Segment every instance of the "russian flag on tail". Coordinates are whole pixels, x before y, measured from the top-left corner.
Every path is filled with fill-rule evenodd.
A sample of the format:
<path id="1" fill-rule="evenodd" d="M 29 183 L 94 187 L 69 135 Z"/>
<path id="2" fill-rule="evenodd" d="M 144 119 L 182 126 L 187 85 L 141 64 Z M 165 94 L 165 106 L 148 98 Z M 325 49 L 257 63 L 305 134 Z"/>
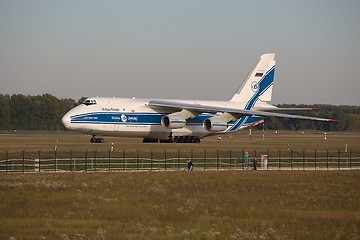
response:
<path id="1" fill-rule="evenodd" d="M 255 77 L 262 77 L 263 76 L 263 72 L 256 72 Z"/>

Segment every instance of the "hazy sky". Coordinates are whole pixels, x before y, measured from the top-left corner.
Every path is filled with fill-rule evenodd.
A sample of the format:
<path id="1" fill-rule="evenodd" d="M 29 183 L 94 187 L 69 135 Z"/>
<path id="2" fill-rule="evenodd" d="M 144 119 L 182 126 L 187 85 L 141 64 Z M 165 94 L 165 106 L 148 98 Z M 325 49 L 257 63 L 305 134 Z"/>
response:
<path id="1" fill-rule="evenodd" d="M 262 53 L 275 52 L 277 61 L 273 99 L 273 103 L 312 103 L 360 105 L 360 26 L 360 0 L 276 1 L 239 1 L 185 0 L 111 1 L 69 0 L 55 1 L 0 0 L 0 93 L 5 94 L 17 93 L 35 95 L 49 93 L 58 97 L 78 99 L 82 96 L 133 97 L 216 100 L 229 100 Z"/>

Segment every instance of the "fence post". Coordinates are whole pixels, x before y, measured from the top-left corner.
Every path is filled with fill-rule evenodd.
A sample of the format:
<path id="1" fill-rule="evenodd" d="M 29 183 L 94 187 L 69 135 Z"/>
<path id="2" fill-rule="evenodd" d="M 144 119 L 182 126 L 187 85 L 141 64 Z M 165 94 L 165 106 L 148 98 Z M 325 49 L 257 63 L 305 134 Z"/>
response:
<path id="1" fill-rule="evenodd" d="M 6 174 L 8 171 L 8 162 L 9 158 L 8 160 L 9 156 L 9 152 L 7 150 L 6 153 Z"/>
<path id="2" fill-rule="evenodd" d="M 111 150 L 109 150 L 108 159 L 108 170 L 110 173 L 111 169 Z"/>
<path id="3" fill-rule="evenodd" d="M 193 164 L 193 151 L 195 150 L 191 149 L 191 157 L 190 155 L 191 159 L 190 159 Z"/>
<path id="4" fill-rule="evenodd" d="M 291 149 L 291 170 L 293 170 L 293 149 Z"/>
<path id="5" fill-rule="evenodd" d="M 244 170 L 244 164 L 245 166 L 244 162 L 245 152 L 246 151 L 242 150 L 242 158 L 241 162 L 242 166 L 242 170 Z"/>
<path id="6" fill-rule="evenodd" d="M 165 148 L 164 153 L 164 160 L 165 172 L 167 169 L 167 161 L 166 163 L 167 159 L 167 151 Z"/>
<path id="7" fill-rule="evenodd" d="M 69 153 L 70 165 L 70 173 L 72 170 L 72 151 L 71 149 Z M 74 167 L 74 172 L 75 170 L 75 165 Z"/>
<path id="8" fill-rule="evenodd" d="M 254 161 L 255 159 L 256 157 L 257 159 L 257 152 L 258 151 L 254 150 Z"/>
<path id="9" fill-rule="evenodd" d="M 265 170 L 268 170 L 269 164 L 269 160 L 270 158 L 269 153 L 269 149 L 266 149 L 267 154 L 268 158 L 268 160 L 267 169 Z"/>
<path id="10" fill-rule="evenodd" d="M 338 168 L 340 171 L 340 150 L 338 150 Z"/>
<path id="11" fill-rule="evenodd" d="M 329 167 L 329 151 L 327 148 L 326 152 L 327 150 L 327 171 Z"/>
<path id="12" fill-rule="evenodd" d="M 25 170 L 25 150 L 23 150 L 22 153 L 22 171 L 24 174 Z"/>
<path id="13" fill-rule="evenodd" d="M 303 149 L 303 170 L 305 170 L 305 149 Z"/>
<path id="14" fill-rule="evenodd" d="M 122 153 L 122 169 L 124 173 L 125 170 L 125 150 L 123 150 Z"/>
<path id="15" fill-rule="evenodd" d="M 230 148 L 229 154 L 230 168 L 231 171 L 232 169 L 232 151 Z"/>
<path id="16" fill-rule="evenodd" d="M 178 169 L 180 169 L 180 150 L 178 150 L 178 157 L 177 155 L 178 163 Z"/>
<path id="17" fill-rule="evenodd" d="M 317 149 L 315 149 L 314 152 L 314 158 L 315 158 L 314 162 L 315 166 L 315 170 L 316 170 L 317 164 Z"/>
<path id="18" fill-rule="evenodd" d="M 151 171 L 153 168 L 153 150 L 151 150 Z"/>
<path id="19" fill-rule="evenodd" d="M 56 173 L 57 171 L 57 152 L 58 151 L 54 150 L 54 169 Z"/>
<path id="20" fill-rule="evenodd" d="M 136 168 L 138 172 L 139 169 L 139 151 L 137 148 L 137 153 L 136 164 Z"/>
<path id="21" fill-rule="evenodd" d="M 349 164 L 350 167 L 350 171 L 352 167 L 352 149 L 350 149 L 349 162 L 350 166 Z"/>
<path id="22" fill-rule="evenodd" d="M 219 150 L 217 150 L 217 170 L 219 170 Z"/>
<path id="23" fill-rule="evenodd" d="M 278 167 L 279 171 L 281 168 L 281 151 L 282 150 L 278 149 Z"/>
<path id="24" fill-rule="evenodd" d="M 94 168 L 93 166 L 94 171 L 96 171 L 96 167 L 97 153 L 95 149 L 94 154 Z"/>
<path id="25" fill-rule="evenodd" d="M 205 171 L 206 169 L 206 163 L 207 153 L 205 152 L 207 152 L 205 148 L 204 150 L 204 159 L 203 166 Z"/>
<path id="26" fill-rule="evenodd" d="M 39 168 L 39 173 L 41 170 L 41 150 L 38 150 L 38 157 L 39 161 L 38 163 L 39 165 L 38 164 Z"/>
<path id="27" fill-rule="evenodd" d="M 87 172 L 87 149 L 85 152 L 85 172 Z"/>

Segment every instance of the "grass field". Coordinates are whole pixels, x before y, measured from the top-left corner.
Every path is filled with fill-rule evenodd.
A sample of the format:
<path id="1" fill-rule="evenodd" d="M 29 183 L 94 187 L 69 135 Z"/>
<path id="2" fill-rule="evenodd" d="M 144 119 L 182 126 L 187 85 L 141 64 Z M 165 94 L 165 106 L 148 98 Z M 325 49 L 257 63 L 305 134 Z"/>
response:
<path id="1" fill-rule="evenodd" d="M 11 174 L 1 174 L 0 191 L 0 239 L 360 239 L 360 171 L 252 171 L 180 172 L 104 173 Z"/>
<path id="2" fill-rule="evenodd" d="M 360 171 L 196 171 L 191 173 L 180 171 L 164 172 L 66 173 L 0 174 L 0 239 L 360 239 Z M 251 142 L 246 131 L 218 141 L 216 137 L 205 138 L 200 144 L 142 144 L 140 139 L 108 138 L 106 144 L 89 144 L 89 136 L 69 133 L 30 133 L 2 134 L 0 140 L 0 152 L 39 151 L 53 151 L 56 144 L 57 151 L 108 151 L 112 141 L 116 151 L 151 151 L 184 151 L 209 149 L 232 150 L 287 150 L 289 145 L 291 149 L 322 150 L 326 149 L 344 151 L 345 145 L 356 153 L 360 151 L 360 134 L 342 133 L 328 133 L 326 141 L 323 134 L 266 134 L 263 141 L 261 132 L 255 131 Z"/>
<path id="3" fill-rule="evenodd" d="M 271 133 L 266 133 L 264 140 L 263 140 L 261 131 L 253 131 L 252 140 L 249 140 L 248 131 L 232 134 L 232 138 L 223 135 L 222 140 L 217 140 L 217 136 L 202 139 L 200 144 L 179 144 L 173 143 L 163 144 L 152 143 L 142 144 L 142 139 L 105 137 L 107 143 L 101 144 L 92 144 L 89 142 L 90 136 L 72 133 L 24 133 L 10 134 L 6 133 L 0 135 L 0 151 L 36 151 L 40 150 L 45 151 L 54 151 L 55 145 L 58 151 L 78 150 L 99 151 L 109 151 L 112 142 L 114 144 L 114 148 L 119 151 L 124 150 L 130 151 L 141 150 L 187 150 L 207 149 L 232 150 L 244 150 L 252 151 L 257 149 L 286 150 L 290 147 L 291 149 L 300 150 L 304 149 L 309 150 L 324 150 L 328 149 L 333 150 L 344 150 L 346 145 L 355 151 L 360 150 L 360 133 L 327 133 L 327 139 L 324 141 L 324 133 L 303 134 L 287 133 L 281 133 L 277 134 Z"/>

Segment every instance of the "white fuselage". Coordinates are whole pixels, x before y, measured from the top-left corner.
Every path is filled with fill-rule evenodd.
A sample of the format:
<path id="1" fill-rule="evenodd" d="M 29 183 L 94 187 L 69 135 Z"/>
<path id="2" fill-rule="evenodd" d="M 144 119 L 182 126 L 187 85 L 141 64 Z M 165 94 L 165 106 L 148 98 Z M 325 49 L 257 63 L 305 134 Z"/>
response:
<path id="1" fill-rule="evenodd" d="M 148 106 L 149 99 L 121 98 L 101 98 L 97 97 L 88 99 L 89 105 L 82 104 L 72 109 L 63 117 L 62 122 L 67 129 L 93 135 L 131 137 L 161 139 L 167 139 L 171 136 L 191 136 L 199 138 L 203 138 L 210 135 L 236 131 L 249 126 L 263 118 L 245 116 L 229 123 L 226 130 L 218 132 L 208 131 L 203 125 L 204 120 L 214 116 L 214 114 L 203 113 L 187 121 L 185 127 L 174 129 L 168 128 L 162 125 L 161 120 L 163 116 L 172 112 L 162 108 L 156 108 Z M 245 103 L 226 101 L 207 101 L 185 100 L 173 100 L 183 103 L 207 105 L 222 107 L 245 109 Z M 268 107 L 273 106 L 265 103 L 261 105 Z"/>

